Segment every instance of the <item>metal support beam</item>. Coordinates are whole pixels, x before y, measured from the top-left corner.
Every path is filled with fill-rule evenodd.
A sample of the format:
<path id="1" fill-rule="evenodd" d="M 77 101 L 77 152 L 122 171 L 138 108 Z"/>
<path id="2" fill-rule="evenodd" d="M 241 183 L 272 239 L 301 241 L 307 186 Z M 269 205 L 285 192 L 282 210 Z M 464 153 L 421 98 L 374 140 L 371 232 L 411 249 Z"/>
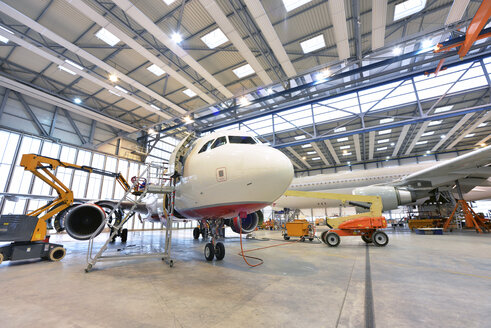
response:
<path id="1" fill-rule="evenodd" d="M 361 156 L 360 145 L 359 135 L 355 134 L 357 135 L 353 135 L 354 144 L 357 161 L 361 161 L 362 160 Z"/>
<path id="2" fill-rule="evenodd" d="M 49 131 L 49 136 L 53 136 L 56 125 L 57 118 L 58 114 L 59 108 L 58 106 L 55 106 L 52 120 Z"/>
<path id="3" fill-rule="evenodd" d="M 2 115 L 6 105 L 11 90 L 7 88 L 6 88 L 2 101 L 0 105 L 0 119 Z"/>
<path id="4" fill-rule="evenodd" d="M 288 151 L 289 151 L 304 165 L 308 168 L 310 169 L 311 167 L 297 152 L 290 147 L 287 147 Z"/>
<path id="5" fill-rule="evenodd" d="M 315 143 L 311 143 L 312 146 L 322 160 L 326 166 L 330 166 L 330 164 L 324 155 L 322 151 L 319 146 Z"/>
<path id="6" fill-rule="evenodd" d="M 341 163 L 336 153 L 334 148 L 331 143 L 330 140 L 324 140 L 324 142 L 331 154 L 331 155 L 336 163 L 338 164 L 342 164 Z"/>
<path id="7" fill-rule="evenodd" d="M 453 141 L 450 145 L 445 148 L 446 150 L 453 148 L 459 142 L 469 134 L 473 132 L 480 124 L 491 118 L 491 110 L 484 115 L 476 121 L 468 128 L 462 132 L 460 134 L 458 138 Z"/>
<path id="8" fill-rule="evenodd" d="M 71 115 L 67 110 L 63 110 L 66 117 L 72 127 L 76 133 L 80 140 L 82 145 L 86 144 L 85 138 L 83 136 L 77 126 Z"/>
<path id="9" fill-rule="evenodd" d="M 444 142 L 448 140 L 454 133 L 458 131 L 458 129 L 474 115 L 474 113 L 468 113 L 445 135 L 445 137 L 440 140 L 431 150 L 433 152 L 435 151 L 442 146 Z"/>
<path id="10" fill-rule="evenodd" d="M 88 144 L 92 145 L 94 140 L 95 131 L 96 129 L 97 121 L 93 120 L 91 124 L 91 126 L 89 135 Z"/>
<path id="11" fill-rule="evenodd" d="M 416 144 L 419 140 L 422 134 L 424 133 L 430 122 L 431 121 L 427 121 L 423 123 L 418 131 L 415 136 L 413 140 L 407 149 L 405 153 L 405 155 L 409 155 L 409 154 L 415 146 Z"/>
<path id="12" fill-rule="evenodd" d="M 46 131 L 40 122 L 37 118 L 32 110 L 20 93 L 16 92 L 14 92 L 14 93 L 19 100 L 26 111 L 31 118 L 34 124 L 42 135 L 46 137 L 50 137 Z"/>
<path id="13" fill-rule="evenodd" d="M 370 131 L 369 134 L 369 160 L 372 160 L 374 155 L 375 137 L 375 131 Z"/>
<path id="14" fill-rule="evenodd" d="M 392 157 L 396 157 L 409 130 L 411 126 L 410 124 L 403 126 L 400 135 L 396 144 L 394 150 L 392 154 Z"/>

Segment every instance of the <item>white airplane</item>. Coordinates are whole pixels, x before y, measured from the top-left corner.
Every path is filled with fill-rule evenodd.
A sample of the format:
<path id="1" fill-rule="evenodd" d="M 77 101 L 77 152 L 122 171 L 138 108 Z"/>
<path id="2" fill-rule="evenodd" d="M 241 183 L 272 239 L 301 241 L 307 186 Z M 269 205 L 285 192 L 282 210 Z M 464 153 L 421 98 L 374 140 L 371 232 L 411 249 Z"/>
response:
<path id="1" fill-rule="evenodd" d="M 169 172 L 176 177 L 174 215 L 177 220 L 200 220 L 200 227 L 193 230 L 194 239 L 198 239 L 201 233 L 205 239 L 210 234 L 213 240 L 205 246 L 205 258 L 210 261 L 215 257 L 219 260 L 223 259 L 225 252 L 224 244 L 216 240 L 225 224 L 231 226 L 234 232 L 250 233 L 258 226 L 257 211 L 269 205 L 286 191 L 293 178 L 293 167 L 289 158 L 280 151 L 263 144 L 253 136 L 243 132 L 228 132 L 213 133 L 197 139 L 185 138 L 175 149 L 169 161 Z M 95 204 L 88 203 L 74 207 L 64 215 L 64 225 L 68 234 L 77 240 L 86 240 L 98 229 L 102 230 L 101 226 L 109 207 L 116 205 L 115 201 L 102 201 Z M 161 198 L 151 197 L 145 203 L 138 206 L 137 211 L 146 215 L 145 220 L 162 222 L 162 205 L 167 202 Z M 124 204 L 123 209 L 131 208 L 130 204 Z M 98 206 L 105 207 L 105 211 Z"/>
<path id="2" fill-rule="evenodd" d="M 461 198 L 456 187 L 457 180 L 463 194 L 463 198 L 468 201 L 486 199 L 491 199 L 491 145 L 446 161 L 362 170 L 342 172 L 295 178 L 288 189 L 292 190 L 361 195 L 376 195 L 381 196 L 384 210 L 396 209 L 398 206 L 412 204 L 427 197 L 436 192 L 452 192 L 457 198 Z M 323 208 L 340 206 L 340 201 L 324 199 L 282 196 L 273 203 L 273 210 L 292 209 Z"/>

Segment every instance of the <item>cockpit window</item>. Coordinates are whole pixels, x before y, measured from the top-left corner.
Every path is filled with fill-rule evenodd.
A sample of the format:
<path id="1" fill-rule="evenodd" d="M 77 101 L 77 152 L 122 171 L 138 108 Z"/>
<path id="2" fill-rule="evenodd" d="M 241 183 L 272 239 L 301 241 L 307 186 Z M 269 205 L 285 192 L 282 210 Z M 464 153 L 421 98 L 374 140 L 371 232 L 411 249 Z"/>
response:
<path id="1" fill-rule="evenodd" d="M 229 141 L 230 143 L 241 144 L 256 144 L 256 142 L 252 137 L 248 136 L 229 136 Z"/>
<path id="2" fill-rule="evenodd" d="M 201 153 L 205 151 L 209 148 L 210 144 L 215 140 L 211 140 L 207 142 L 206 142 L 203 146 L 199 151 L 198 153 Z"/>
<path id="3" fill-rule="evenodd" d="M 211 149 L 213 149 L 223 145 L 227 143 L 227 140 L 225 136 L 221 137 L 220 137 L 215 140 L 211 147 Z"/>

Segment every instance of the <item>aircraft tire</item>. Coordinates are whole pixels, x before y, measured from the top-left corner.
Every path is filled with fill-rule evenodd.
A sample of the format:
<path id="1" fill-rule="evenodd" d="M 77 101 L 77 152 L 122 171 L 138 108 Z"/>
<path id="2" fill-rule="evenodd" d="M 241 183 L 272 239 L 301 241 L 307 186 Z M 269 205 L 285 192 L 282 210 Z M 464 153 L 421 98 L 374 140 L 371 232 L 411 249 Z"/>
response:
<path id="1" fill-rule="evenodd" d="M 197 240 L 198 238 L 199 240 L 200 231 L 201 230 L 197 227 L 195 227 L 193 231 L 193 238 Z"/>
<path id="2" fill-rule="evenodd" d="M 370 236 L 365 235 L 361 235 L 361 239 L 366 243 L 368 244 L 373 242 L 372 238 L 368 237 Z"/>
<path id="3" fill-rule="evenodd" d="M 386 233 L 382 231 L 377 231 L 373 234 L 372 239 L 375 246 L 382 247 L 387 245 L 389 241 L 389 239 Z"/>
<path id="4" fill-rule="evenodd" d="M 340 238 L 338 234 L 334 232 L 330 232 L 326 234 L 325 239 L 326 243 L 331 247 L 336 247 L 338 246 L 340 242 Z"/>
<path id="5" fill-rule="evenodd" d="M 205 246 L 204 251 L 204 255 L 206 260 L 208 261 L 212 261 L 215 255 L 215 251 L 212 243 L 207 243 Z"/>
<path id="6" fill-rule="evenodd" d="M 217 261 L 222 260 L 225 256 L 225 247 L 223 243 L 219 242 L 216 244 L 215 251 L 215 257 Z"/>
<path id="7" fill-rule="evenodd" d="M 283 235 L 284 240 L 290 240 L 290 237 L 285 234 L 284 237 Z"/>

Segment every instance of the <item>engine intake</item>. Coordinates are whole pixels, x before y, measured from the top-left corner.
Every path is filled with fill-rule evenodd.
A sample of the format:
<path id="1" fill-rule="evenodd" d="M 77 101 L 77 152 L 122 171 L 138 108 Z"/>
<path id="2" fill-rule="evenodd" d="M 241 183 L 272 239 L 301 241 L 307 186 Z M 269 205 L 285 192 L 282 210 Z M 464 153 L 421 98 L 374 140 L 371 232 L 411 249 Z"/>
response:
<path id="1" fill-rule="evenodd" d="M 71 209 L 65 216 L 65 229 L 69 236 L 78 240 L 88 240 L 95 233 L 96 236 L 100 234 L 104 228 L 104 223 L 106 215 L 102 208 L 94 204 L 82 204 Z"/>
<path id="2" fill-rule="evenodd" d="M 368 186 L 366 187 L 360 187 L 353 190 L 353 195 L 367 195 L 380 196 L 382 200 L 383 206 L 383 211 L 387 210 L 396 209 L 398 206 L 412 203 L 416 201 L 416 196 L 413 192 L 406 189 L 393 187 L 394 186 Z"/>
<path id="3" fill-rule="evenodd" d="M 242 219 L 237 217 L 229 220 L 228 224 L 235 233 L 240 233 L 241 229 L 240 230 L 239 221 L 237 220 L 241 220 L 240 224 L 242 228 L 242 234 L 246 234 L 250 233 L 254 231 L 258 225 L 259 219 L 257 212 L 255 212 L 247 215 L 247 217 Z"/>

